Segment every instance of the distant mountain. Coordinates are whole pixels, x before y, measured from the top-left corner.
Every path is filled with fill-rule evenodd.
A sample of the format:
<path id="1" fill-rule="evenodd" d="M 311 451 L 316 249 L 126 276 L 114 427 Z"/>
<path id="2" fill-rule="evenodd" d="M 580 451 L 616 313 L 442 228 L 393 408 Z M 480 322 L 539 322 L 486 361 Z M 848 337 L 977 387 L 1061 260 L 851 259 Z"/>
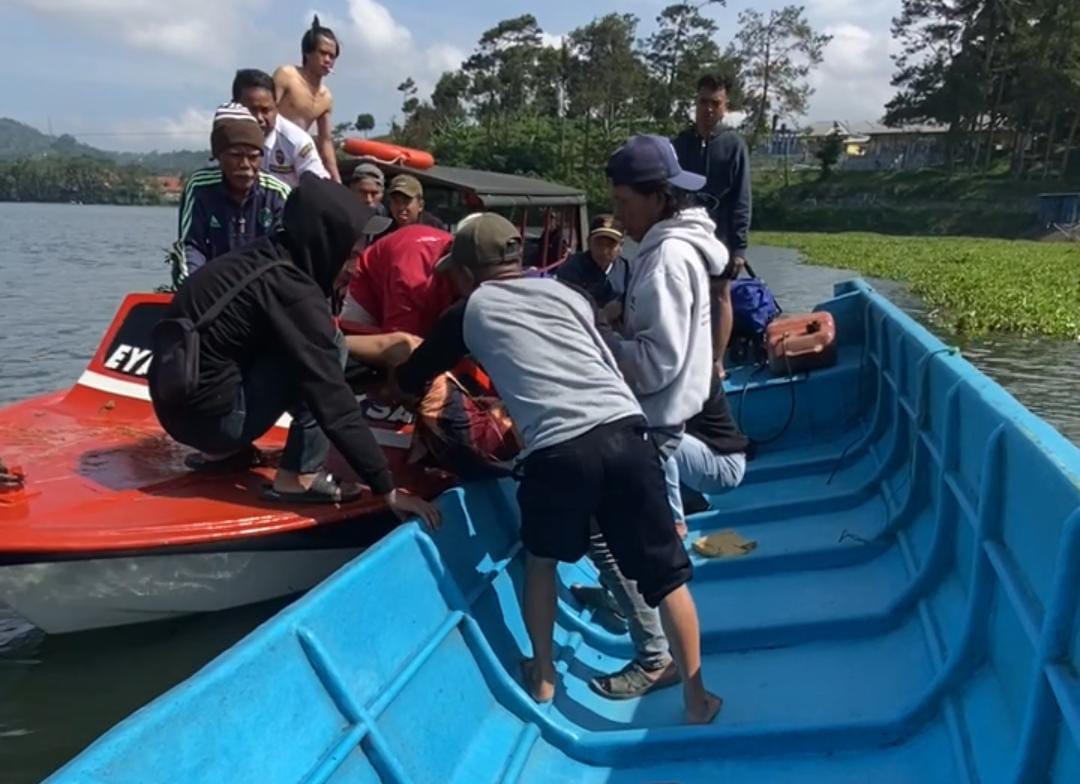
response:
<path id="1" fill-rule="evenodd" d="M 72 136 L 65 134 L 58 137 L 47 135 L 30 126 L 8 118 L 0 118 L 0 159 L 39 157 L 52 154 L 63 155 L 87 155 L 92 157 L 105 158 L 110 157 L 107 153 L 79 142 Z"/>
<path id="2" fill-rule="evenodd" d="M 58 137 L 46 134 L 28 125 L 9 118 L 0 118 L 0 161 L 21 158 L 39 158 L 49 156 L 62 156 L 67 157 L 84 156 L 108 160 L 125 165 L 139 165 L 153 174 L 170 174 L 187 173 L 208 164 L 209 151 L 187 151 L 139 153 L 105 151 L 80 142 L 73 136 L 65 134 Z"/>

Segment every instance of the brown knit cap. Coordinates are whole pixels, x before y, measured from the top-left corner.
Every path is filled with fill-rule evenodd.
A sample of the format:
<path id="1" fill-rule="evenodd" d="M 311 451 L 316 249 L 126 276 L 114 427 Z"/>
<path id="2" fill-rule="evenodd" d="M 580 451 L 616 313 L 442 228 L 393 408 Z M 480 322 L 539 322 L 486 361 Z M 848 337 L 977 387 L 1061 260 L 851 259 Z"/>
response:
<path id="1" fill-rule="evenodd" d="M 247 108 L 237 103 L 227 103 L 220 106 L 215 113 L 211 135 L 211 151 L 213 159 L 219 158 L 221 153 L 229 147 L 242 144 L 263 150 L 265 137 L 255 118 Z"/>

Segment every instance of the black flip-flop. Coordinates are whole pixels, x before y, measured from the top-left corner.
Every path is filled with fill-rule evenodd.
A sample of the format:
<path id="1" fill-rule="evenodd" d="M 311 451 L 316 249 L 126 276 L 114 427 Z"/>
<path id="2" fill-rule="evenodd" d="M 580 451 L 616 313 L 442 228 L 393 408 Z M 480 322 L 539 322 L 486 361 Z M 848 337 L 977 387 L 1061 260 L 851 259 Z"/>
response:
<path id="1" fill-rule="evenodd" d="M 214 460 L 206 457 L 200 453 L 193 453 L 186 456 L 183 464 L 190 470 L 203 473 L 227 473 L 260 466 L 264 464 L 263 456 L 260 450 L 253 445 L 249 446 L 227 457 Z"/>
<path id="2" fill-rule="evenodd" d="M 348 492 L 343 491 L 339 482 L 329 473 L 324 471 L 317 475 L 308 489 L 301 492 L 285 492 L 276 490 L 271 484 L 264 485 L 260 490 L 260 495 L 264 500 L 284 504 L 343 504 L 356 500 L 362 496 L 361 488 Z"/>

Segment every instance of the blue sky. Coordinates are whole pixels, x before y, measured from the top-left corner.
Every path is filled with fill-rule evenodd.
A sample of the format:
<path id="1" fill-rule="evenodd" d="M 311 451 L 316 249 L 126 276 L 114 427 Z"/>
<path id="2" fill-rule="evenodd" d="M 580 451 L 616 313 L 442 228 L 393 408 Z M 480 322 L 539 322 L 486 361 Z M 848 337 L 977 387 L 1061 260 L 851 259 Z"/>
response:
<path id="1" fill-rule="evenodd" d="M 240 67 L 272 68 L 298 59 L 300 37 L 314 11 L 340 35 L 344 52 L 329 82 L 335 96 L 335 115 L 343 120 L 370 111 L 383 129 L 401 105 L 395 86 L 410 75 L 427 91 L 442 71 L 457 66 L 482 32 L 501 19 L 532 12 L 551 40 L 597 16 L 614 11 L 638 15 L 642 37 L 653 29 L 656 15 L 669 0 L 627 0 L 623 2 L 530 3 L 513 0 L 472 0 L 469 4 L 431 0 L 302 0 L 6 0 L 0 7 L 0 75 L 6 88 L 0 113 L 55 133 L 71 133 L 102 148 L 143 151 L 207 147 L 212 108 L 226 99 L 233 72 Z M 816 89 L 806 120 L 870 120 L 879 118 L 891 93 L 889 53 L 895 49 L 889 33 L 890 18 L 899 12 L 900 0 L 804 0 L 812 25 L 834 35 L 823 65 L 812 78 Z M 725 46 L 736 32 L 738 11 L 751 6 L 764 10 L 785 4 L 779 0 L 728 0 L 728 7 L 711 7 L 708 12 L 720 25 L 720 43 Z"/>

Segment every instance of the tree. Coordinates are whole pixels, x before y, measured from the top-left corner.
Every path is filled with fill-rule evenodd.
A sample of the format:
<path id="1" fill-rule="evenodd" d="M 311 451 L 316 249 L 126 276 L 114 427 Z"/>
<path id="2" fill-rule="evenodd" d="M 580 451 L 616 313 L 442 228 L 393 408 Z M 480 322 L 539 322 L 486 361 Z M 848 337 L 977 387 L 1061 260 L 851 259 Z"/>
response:
<path id="1" fill-rule="evenodd" d="M 397 86 L 397 91 L 401 92 L 403 101 L 401 109 L 405 116 L 407 117 L 416 111 L 420 103 L 418 96 L 417 98 L 418 88 L 412 76 L 408 78 Z"/>
<path id="2" fill-rule="evenodd" d="M 31 160 L 23 159 L 0 164 L 0 201 L 79 202 L 113 204 L 139 204 L 158 203 L 161 199 L 161 189 L 150 179 L 146 170 L 136 166 L 121 166 L 102 158 L 81 155 L 64 157 L 51 152 L 47 157 Z"/>
<path id="3" fill-rule="evenodd" d="M 528 108 L 536 89 L 536 65 L 542 49 L 541 36 L 542 32 L 534 16 L 526 14 L 515 18 L 504 20 L 482 34 L 475 52 L 463 63 L 462 70 L 470 78 L 469 96 L 474 104 L 474 112 L 478 118 L 489 121 L 496 115 L 510 113 Z"/>
<path id="4" fill-rule="evenodd" d="M 431 103 L 440 120 L 444 122 L 455 122 L 464 119 L 466 115 L 465 102 L 468 96 L 470 85 L 469 76 L 460 70 L 451 72 L 444 72 L 436 84 L 431 97 Z"/>
<path id="5" fill-rule="evenodd" d="M 834 128 L 826 137 L 815 154 L 821 164 L 820 178 L 823 180 L 829 177 L 834 166 L 838 163 L 843 152 L 843 143 L 842 134 L 838 128 Z"/>
<path id="6" fill-rule="evenodd" d="M 725 58 L 713 39 L 718 30 L 717 23 L 700 13 L 704 7 L 716 4 L 726 7 L 726 0 L 706 0 L 698 3 L 678 3 L 665 7 L 657 18 L 658 29 L 643 44 L 643 56 L 654 80 L 653 97 L 653 111 L 657 119 L 684 115 L 693 101 L 696 81 L 702 73 L 725 65 Z"/>
<path id="7" fill-rule="evenodd" d="M 1012 172 L 1020 177 L 1041 158 L 1042 176 L 1048 176 L 1056 159 L 1055 150 L 1062 136 L 1065 140 L 1060 169 L 1064 170 L 1080 124 L 1075 108 L 1080 102 L 1080 79 L 1076 70 L 1080 57 L 1080 4 L 1058 0 L 903 0 L 900 16 L 893 20 L 894 36 L 903 42 L 892 84 L 900 89 L 887 106 L 886 123 L 895 124 L 916 121 L 930 121 L 949 125 L 947 156 L 951 167 L 960 148 L 972 165 L 990 166 L 1003 128 L 1012 134 Z"/>
<path id="8" fill-rule="evenodd" d="M 638 18 L 630 14 L 613 14 L 595 20 L 570 32 L 564 45 L 567 59 L 567 103 L 571 115 L 592 114 L 608 122 L 638 114 L 645 108 L 642 98 L 647 88 L 648 75 L 645 67 L 634 51 Z"/>
<path id="9" fill-rule="evenodd" d="M 340 142 L 353 127 L 349 122 L 341 122 L 334 125 L 331 130 L 331 136 L 335 143 Z"/>
<path id="10" fill-rule="evenodd" d="M 564 40 L 559 46 L 542 46 L 536 55 L 532 80 L 533 85 L 527 111 L 546 116 L 557 117 L 565 113 L 569 87 L 568 83 L 570 58 L 569 50 Z"/>
<path id="11" fill-rule="evenodd" d="M 751 133 L 751 147 L 759 134 L 767 130 L 770 116 L 793 117 L 805 114 L 808 98 L 813 92 L 807 81 L 808 73 L 822 62 L 824 49 L 831 39 L 829 35 L 816 33 L 806 20 L 804 7 L 791 5 L 770 12 L 767 18 L 759 11 L 751 8 L 740 13 L 737 51 L 742 66 L 746 102 L 750 111 Z"/>
<path id="12" fill-rule="evenodd" d="M 360 132 L 366 134 L 375 128 L 375 119 L 373 115 L 369 113 L 362 113 L 357 115 L 354 125 L 355 130 Z"/>
<path id="13" fill-rule="evenodd" d="M 1080 7 L 1075 3 L 1064 3 L 1051 0 L 1029 0 L 1021 10 L 1028 11 L 1011 28 L 1012 59 L 1016 61 L 1011 103 L 1007 94 L 1004 100 L 1005 108 L 1017 129 L 1012 168 L 1015 175 L 1023 175 L 1041 159 L 1041 177 L 1048 177 L 1053 169 L 1055 148 L 1064 135 L 1065 146 L 1060 173 L 1067 171 L 1069 151 L 1075 141 L 1078 125 L 1077 110 L 1080 100 Z M 1026 155 L 1030 146 L 1032 156 Z"/>
<path id="14" fill-rule="evenodd" d="M 395 88 L 402 94 L 402 109 L 404 120 L 402 124 L 392 121 L 390 135 L 396 143 L 406 146 L 427 149 L 431 144 L 436 122 L 435 112 L 430 103 L 421 101 L 418 95 L 418 88 L 413 78 L 409 76 Z"/>

